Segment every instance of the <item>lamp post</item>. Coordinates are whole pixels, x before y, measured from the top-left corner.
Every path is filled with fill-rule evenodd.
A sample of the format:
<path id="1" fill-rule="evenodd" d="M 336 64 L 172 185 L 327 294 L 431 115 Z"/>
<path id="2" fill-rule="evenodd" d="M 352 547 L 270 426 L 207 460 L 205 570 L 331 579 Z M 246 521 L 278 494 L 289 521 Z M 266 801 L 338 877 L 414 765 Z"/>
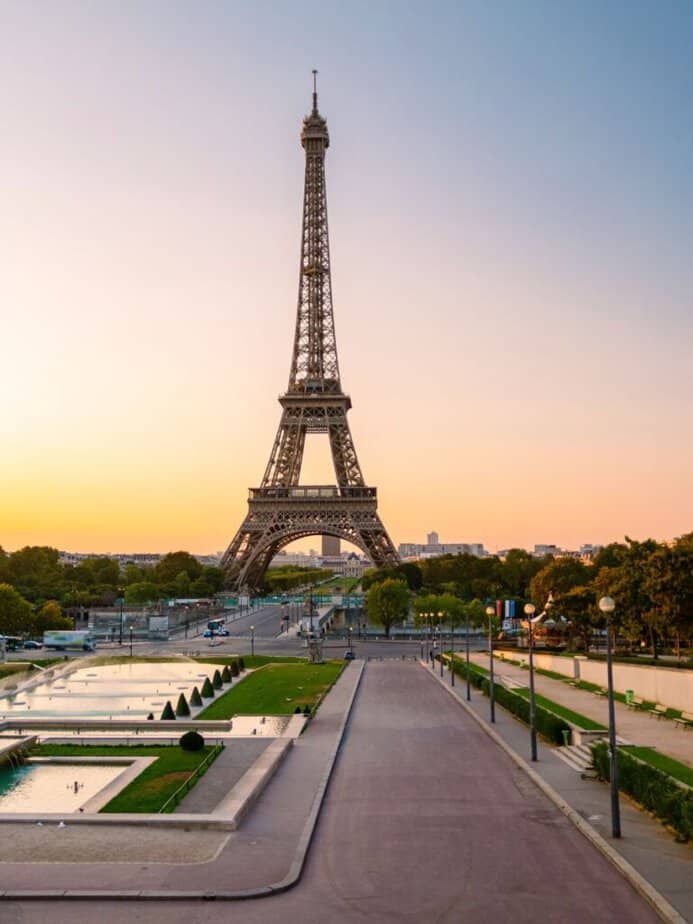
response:
<path id="1" fill-rule="evenodd" d="M 440 612 L 437 614 L 438 620 L 438 632 L 439 650 L 440 672 L 440 677 L 443 678 L 444 665 L 443 660 L 443 624 L 444 613 Z"/>
<path id="2" fill-rule="evenodd" d="M 528 618 L 529 634 L 528 640 L 529 650 L 529 668 L 530 690 L 530 730 L 531 752 L 531 760 L 537 762 L 536 710 L 534 680 L 533 645 L 533 619 L 535 611 L 535 607 L 531 602 L 524 605 L 524 611 Z"/>
<path id="3" fill-rule="evenodd" d="M 470 665 L 470 639 L 469 637 L 470 631 L 469 610 L 467 606 L 466 613 L 466 700 L 471 701 Z"/>
<path id="4" fill-rule="evenodd" d="M 494 678 L 493 645 L 493 624 L 492 622 L 495 611 L 494 607 L 489 605 L 485 611 L 489 621 L 489 657 L 490 661 L 489 682 L 490 718 L 491 722 L 495 724 L 495 701 Z"/>
<path id="5" fill-rule="evenodd" d="M 133 655 L 133 630 L 134 628 L 131 624 L 129 627 L 129 639 L 130 653 L 130 657 L 134 656 Z"/>
<path id="6" fill-rule="evenodd" d="M 450 680 L 451 686 L 455 686 L 454 654 L 454 614 L 451 609 L 450 615 L 451 637 L 451 644 L 450 667 L 449 666 L 450 674 Z"/>
<path id="7" fill-rule="evenodd" d="M 349 651 L 352 652 L 352 639 L 353 627 L 349 625 L 348 629 L 348 633 Z"/>
<path id="8" fill-rule="evenodd" d="M 612 836 L 619 839 L 621 835 L 618 783 L 617 752 L 616 741 L 615 714 L 613 688 L 612 654 L 611 635 L 611 615 L 615 608 L 615 603 L 612 597 L 604 596 L 599 601 L 598 605 L 600 610 L 606 617 L 607 640 L 607 685 L 609 728 L 610 774 Z"/>
<path id="9" fill-rule="evenodd" d="M 119 626 L 119 645 L 123 646 L 122 645 L 123 639 L 123 592 L 121 588 L 119 588 L 120 619 Z"/>
<path id="10" fill-rule="evenodd" d="M 254 633 L 255 629 L 254 625 L 250 625 L 251 637 L 251 656 L 254 656 Z"/>

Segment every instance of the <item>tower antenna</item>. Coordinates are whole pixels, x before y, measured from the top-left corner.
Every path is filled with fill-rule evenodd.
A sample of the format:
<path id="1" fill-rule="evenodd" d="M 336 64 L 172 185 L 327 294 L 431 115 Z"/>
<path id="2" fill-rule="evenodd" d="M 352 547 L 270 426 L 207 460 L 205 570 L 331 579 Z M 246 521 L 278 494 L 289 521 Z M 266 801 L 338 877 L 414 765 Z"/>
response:
<path id="1" fill-rule="evenodd" d="M 317 114 L 317 76 L 318 72 L 317 68 L 312 70 L 313 78 L 313 112 Z"/>

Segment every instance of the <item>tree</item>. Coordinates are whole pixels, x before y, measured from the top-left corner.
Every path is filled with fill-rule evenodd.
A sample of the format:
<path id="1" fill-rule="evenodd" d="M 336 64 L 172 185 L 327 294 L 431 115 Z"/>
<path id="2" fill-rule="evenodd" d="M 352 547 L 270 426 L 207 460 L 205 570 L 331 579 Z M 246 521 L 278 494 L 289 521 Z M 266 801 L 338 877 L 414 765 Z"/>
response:
<path id="1" fill-rule="evenodd" d="M 38 603 L 59 597 L 65 571 L 59 564 L 59 552 L 51 547 L 34 547 L 25 547 L 11 554 L 7 566 L 7 581 L 24 597 L 32 603 Z"/>
<path id="2" fill-rule="evenodd" d="M 652 602 L 653 612 L 644 615 L 646 626 L 652 623 L 659 632 L 671 632 L 675 635 L 677 651 L 680 655 L 681 638 L 689 635 L 693 617 L 693 534 L 679 538 L 672 546 L 660 546 L 646 561 L 643 588 Z"/>
<path id="3" fill-rule="evenodd" d="M 177 551 L 164 556 L 154 567 L 154 579 L 160 585 L 165 585 L 173 583 L 181 571 L 185 572 L 190 580 L 198 578 L 202 573 L 202 566 L 196 558 L 186 551 Z"/>
<path id="4" fill-rule="evenodd" d="M 551 593 L 556 604 L 560 601 L 561 597 L 574 588 L 589 584 L 591 574 L 590 567 L 573 558 L 559 558 L 552 560 L 541 569 L 530 581 L 530 597 L 537 607 L 542 611 Z"/>
<path id="5" fill-rule="evenodd" d="M 160 591 L 158 587 L 153 583 L 145 581 L 133 584 L 129 586 L 125 589 L 125 602 L 128 604 L 141 604 L 151 602 L 159 599 Z"/>
<path id="6" fill-rule="evenodd" d="M 33 619 L 32 630 L 32 634 L 42 636 L 45 631 L 67 629 L 73 629 L 73 620 L 63 615 L 60 605 L 57 601 L 47 601 Z"/>
<path id="7" fill-rule="evenodd" d="M 0 584 L 0 635 L 19 636 L 29 634 L 31 630 L 33 611 L 31 604 L 21 596 L 15 588 L 8 584 Z"/>
<path id="8" fill-rule="evenodd" d="M 650 539 L 640 542 L 626 537 L 626 545 L 621 548 L 615 558 L 618 563 L 614 566 L 601 568 L 592 582 L 598 597 L 607 594 L 615 599 L 616 607 L 613 616 L 614 625 L 632 642 L 648 637 L 654 658 L 657 658 L 657 638 L 662 628 L 655 606 L 648 592 L 646 581 L 647 562 L 660 547 L 656 541 Z"/>
<path id="9" fill-rule="evenodd" d="M 407 618 L 409 607 L 409 593 L 406 582 L 389 578 L 383 581 L 372 585 L 367 595 L 367 610 L 369 618 L 373 621 L 383 626 L 387 637 L 389 637 L 391 627 L 397 621 Z"/>

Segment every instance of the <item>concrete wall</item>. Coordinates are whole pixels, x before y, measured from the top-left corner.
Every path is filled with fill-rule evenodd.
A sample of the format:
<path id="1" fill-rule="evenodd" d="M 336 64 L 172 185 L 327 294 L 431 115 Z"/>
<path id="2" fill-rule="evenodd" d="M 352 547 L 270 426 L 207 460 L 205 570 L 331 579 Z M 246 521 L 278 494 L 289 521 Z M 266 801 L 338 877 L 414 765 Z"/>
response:
<path id="1" fill-rule="evenodd" d="M 619 664 L 614 664 L 614 688 L 621 693 L 631 688 L 638 697 L 684 711 L 693 711 L 693 671 Z M 580 659 L 580 679 L 606 686 L 607 680 L 606 663 Z"/>
<path id="2" fill-rule="evenodd" d="M 646 700 L 664 704 L 672 708 L 684 711 L 693 711 L 693 671 L 684 670 L 614 663 L 614 689 L 622 693 L 629 689 L 633 690 L 636 696 Z M 534 660 L 537 667 L 559 673 L 567 677 L 580 679 L 606 687 L 607 683 L 606 661 L 589 660 L 583 657 L 570 658 L 535 652 Z M 521 660 L 526 663 L 528 659 L 526 652 L 508 652 L 508 657 Z"/>

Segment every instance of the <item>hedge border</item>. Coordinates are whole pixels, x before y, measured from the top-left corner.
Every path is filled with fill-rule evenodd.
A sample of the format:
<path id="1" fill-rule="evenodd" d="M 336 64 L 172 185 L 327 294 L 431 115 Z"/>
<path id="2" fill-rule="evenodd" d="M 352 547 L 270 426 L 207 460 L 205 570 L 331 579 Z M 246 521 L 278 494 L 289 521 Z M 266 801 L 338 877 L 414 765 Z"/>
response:
<path id="1" fill-rule="evenodd" d="M 619 747 L 617 751 L 618 755 L 618 788 L 630 796 L 643 807 L 676 832 L 677 840 L 688 842 L 693 836 L 693 789 L 664 772 L 628 753 L 628 748 Z M 606 781 L 610 781 L 610 760 L 607 742 L 597 742 L 591 745 L 594 765 L 599 778 Z"/>
<path id="2" fill-rule="evenodd" d="M 550 742 L 560 745 L 564 744 L 564 731 L 570 732 L 571 728 L 567 721 L 536 703 L 535 714 L 537 732 Z M 496 703 L 506 709 L 526 724 L 530 723 L 530 705 L 528 700 L 509 690 L 498 683 L 494 683 L 494 699 Z M 481 691 L 487 696 L 489 695 L 490 681 L 475 665 L 470 664 L 470 683 Z M 467 664 L 454 659 L 453 666 L 455 674 L 466 680 L 467 674 Z"/>

